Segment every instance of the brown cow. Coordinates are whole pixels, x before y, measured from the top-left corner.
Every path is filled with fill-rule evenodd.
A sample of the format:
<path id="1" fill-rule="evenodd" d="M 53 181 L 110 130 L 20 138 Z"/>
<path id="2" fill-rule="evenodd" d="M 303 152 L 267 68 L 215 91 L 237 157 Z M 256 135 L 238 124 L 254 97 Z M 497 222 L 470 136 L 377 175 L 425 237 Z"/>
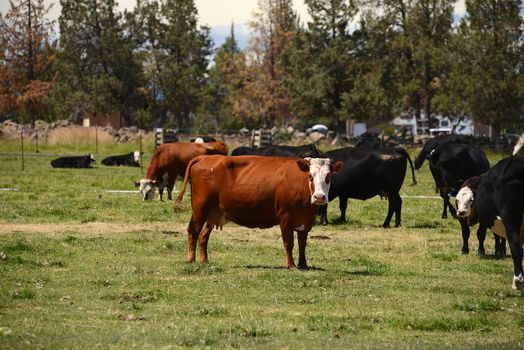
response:
<path id="1" fill-rule="evenodd" d="M 293 158 L 250 156 L 216 156 L 202 156 L 194 158 L 187 167 L 185 178 L 175 205 L 179 205 L 183 197 L 189 176 L 191 177 L 192 215 L 188 228 L 188 249 L 187 262 L 195 262 L 195 244 L 198 238 L 200 261 L 208 261 L 207 247 L 210 234 L 214 227 L 220 227 L 228 221 L 232 221 L 240 225 L 252 228 L 268 228 L 276 225 L 280 226 L 283 242 L 286 252 L 287 269 L 296 269 L 292 254 L 294 242 L 293 231 L 297 231 L 299 250 L 299 268 L 307 268 L 305 250 L 308 234 L 314 223 L 318 206 L 327 203 L 331 174 L 339 171 L 342 166 L 342 161 L 331 165 L 331 160 L 322 158 Z"/>
<path id="2" fill-rule="evenodd" d="M 139 181 L 135 182 L 135 186 L 139 188 L 143 200 L 151 200 L 154 196 L 157 186 L 159 189 L 160 200 L 162 200 L 163 189 L 167 186 L 168 199 L 172 200 L 172 193 L 177 176 L 184 176 L 186 168 L 190 160 L 196 156 L 208 154 L 221 154 L 226 155 L 228 151 L 228 146 L 223 142 L 198 143 L 188 142 L 178 142 L 174 143 L 161 144 L 154 152 L 146 174 L 145 178 Z"/>

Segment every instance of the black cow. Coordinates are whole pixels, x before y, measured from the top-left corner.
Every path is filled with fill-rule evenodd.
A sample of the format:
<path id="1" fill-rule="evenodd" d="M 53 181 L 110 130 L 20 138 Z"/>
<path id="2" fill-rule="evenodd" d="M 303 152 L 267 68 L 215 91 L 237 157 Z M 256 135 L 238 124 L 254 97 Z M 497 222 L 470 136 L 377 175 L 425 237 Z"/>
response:
<path id="1" fill-rule="evenodd" d="M 321 157 L 319 152 L 314 144 L 308 144 L 310 145 L 296 146 L 274 145 L 259 148 L 253 147 L 248 147 L 244 146 L 234 149 L 231 154 L 232 156 L 249 155 L 271 156 L 290 157 L 295 157 L 304 158 L 306 157 L 317 158 Z"/>
<path id="2" fill-rule="evenodd" d="M 429 156 L 429 167 L 436 185 L 436 189 L 443 200 L 443 210 L 441 216 L 443 218 L 447 218 L 447 207 L 454 218 L 456 216 L 456 210 L 450 202 L 449 197 L 456 194 L 465 180 L 473 176 L 479 175 L 485 172 L 489 169 L 489 162 L 485 154 L 481 149 L 462 143 L 453 143 L 449 142 L 439 146 L 432 150 Z"/>
<path id="3" fill-rule="evenodd" d="M 369 148 L 359 147 L 357 148 L 344 148 L 326 152 L 324 156 L 336 160 L 344 161 L 344 165 L 340 172 L 333 176 L 328 198 L 329 202 L 339 196 L 339 202 L 341 215 L 340 220 L 345 222 L 348 197 L 363 200 L 371 198 L 377 195 L 388 197 L 388 212 L 382 227 L 389 227 L 392 216 L 395 212 L 395 227 L 401 226 L 401 211 L 402 201 L 399 192 L 404 180 L 408 159 L 411 166 L 413 183 L 416 183 L 413 167 L 408 153 L 403 148 Z M 319 208 L 320 224 L 327 224 L 327 204 Z"/>
<path id="4" fill-rule="evenodd" d="M 62 157 L 55 159 L 51 161 L 51 166 L 54 168 L 90 168 L 92 164 L 96 162 L 92 155 L 86 155 L 84 156 L 74 156 Z"/>
<path id="5" fill-rule="evenodd" d="M 426 159 L 429 159 L 431 152 L 435 150 L 439 146 L 450 143 L 464 143 L 469 144 L 471 139 L 463 135 L 449 134 L 445 134 L 428 140 L 424 145 L 421 151 L 414 161 L 415 169 L 420 169 Z"/>
<path id="6" fill-rule="evenodd" d="M 139 161 L 141 153 L 137 151 L 131 152 L 126 154 L 110 156 L 106 158 L 101 161 L 102 164 L 108 166 L 122 166 L 139 167 L 140 165 Z"/>
<path id="7" fill-rule="evenodd" d="M 500 161 L 479 179 L 475 197 L 465 199 L 461 196 L 458 197 L 459 203 L 458 217 L 469 217 L 472 202 L 475 203 L 479 223 L 487 227 L 493 227 L 498 219 L 502 222 L 510 247 L 514 269 L 514 274 L 512 286 L 513 290 L 521 290 L 524 284 L 524 272 L 522 266 L 523 253 L 522 244 L 524 236 L 521 232 L 524 210 L 524 158 L 516 156 L 517 152 L 521 149 L 524 143 L 524 134 L 515 147 L 513 155 Z"/>
<path id="8" fill-rule="evenodd" d="M 479 183 L 484 175 L 470 177 L 463 184 L 456 197 L 456 202 L 459 222 L 461 226 L 461 231 L 463 240 L 462 253 L 467 255 L 469 252 L 469 247 L 470 227 L 479 223 L 477 234 L 479 244 L 478 253 L 480 257 L 485 255 L 484 241 L 485 241 L 487 227 L 482 223 L 479 222 L 475 200 Z M 505 237 L 501 237 L 495 233 L 494 235 L 495 241 L 495 256 L 501 258 L 506 256 L 506 241 Z M 469 205 L 468 213 L 466 216 L 466 205 Z"/>

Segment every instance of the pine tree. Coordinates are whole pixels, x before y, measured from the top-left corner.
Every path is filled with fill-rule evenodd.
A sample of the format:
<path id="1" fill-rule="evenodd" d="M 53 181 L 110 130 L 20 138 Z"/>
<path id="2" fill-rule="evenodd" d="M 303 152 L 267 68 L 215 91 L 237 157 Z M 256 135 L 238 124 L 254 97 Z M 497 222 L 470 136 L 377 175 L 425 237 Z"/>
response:
<path id="1" fill-rule="evenodd" d="M 64 115 L 86 112 L 101 115 L 115 111 L 120 111 L 124 119 L 128 124 L 133 122 L 133 112 L 143 103 L 141 67 L 133 54 L 133 43 L 131 39 L 125 36 L 120 12 L 115 12 L 116 3 L 112 0 L 61 0 L 62 12 L 59 18 L 60 36 L 60 52 L 58 56 L 58 67 L 61 79 L 54 92 L 55 103 L 57 111 Z"/>
<path id="2" fill-rule="evenodd" d="M 0 66 L 0 114 L 8 114 L 22 122 L 24 116 L 28 116 L 33 129 L 37 116 L 45 117 L 44 113 L 49 107 L 48 97 L 54 83 L 52 64 L 54 57 L 54 50 L 50 42 L 53 23 L 46 18 L 50 8 L 45 6 L 42 0 L 22 0 L 10 2 L 10 8 L 4 17 L 0 15 Z"/>
<path id="3" fill-rule="evenodd" d="M 147 93 L 154 126 L 176 126 L 180 128 L 189 128 L 196 114 L 200 110 L 203 97 L 203 90 L 207 81 L 207 67 L 212 45 L 208 26 L 197 26 L 198 14 L 193 0 L 169 0 L 153 1 L 138 0 L 134 11 L 127 15 L 127 25 L 143 63 L 147 84 Z"/>
<path id="4" fill-rule="evenodd" d="M 516 0 L 497 0 L 491 1 L 467 0 L 466 5 L 467 13 L 460 26 L 461 42 L 464 48 L 463 69 L 468 73 L 465 80 L 465 86 L 469 108 L 475 120 L 488 124 L 493 126 L 493 137 L 497 141 L 502 128 L 514 128 L 523 125 L 522 110 L 524 103 L 524 89 L 522 83 L 523 44 L 522 34 L 523 22 L 520 13 L 522 1 Z"/>
<path id="5" fill-rule="evenodd" d="M 296 37 L 298 49 L 294 51 L 293 63 L 294 71 L 293 75 L 294 83 L 293 105 L 301 116 L 306 124 L 322 122 L 335 127 L 341 127 L 342 121 L 348 116 L 343 104 L 344 95 L 351 91 L 354 78 L 353 66 L 354 50 L 354 42 L 350 26 L 357 12 L 356 6 L 353 1 L 343 0 L 305 0 L 312 19 L 308 24 L 307 30 L 303 31 Z"/>

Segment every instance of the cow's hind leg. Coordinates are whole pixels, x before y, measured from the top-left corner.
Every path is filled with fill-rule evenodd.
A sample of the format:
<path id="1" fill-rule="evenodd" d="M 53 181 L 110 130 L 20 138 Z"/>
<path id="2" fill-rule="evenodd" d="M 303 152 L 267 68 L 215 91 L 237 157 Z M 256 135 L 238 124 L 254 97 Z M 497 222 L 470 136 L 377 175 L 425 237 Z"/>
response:
<path id="1" fill-rule="evenodd" d="M 308 265 L 307 264 L 305 251 L 306 249 L 308 233 L 310 231 L 301 230 L 303 231 L 297 231 L 298 242 L 299 248 L 299 258 L 298 267 L 301 269 L 308 269 Z"/>
<path id="2" fill-rule="evenodd" d="M 446 199 L 447 197 L 448 199 L 447 194 L 443 193 L 443 191 L 440 191 L 440 195 L 443 200 L 443 208 L 441 216 L 441 218 L 445 219 L 447 218 L 447 214 L 448 202 Z"/>
<path id="3" fill-rule="evenodd" d="M 199 238 L 199 235 L 203 227 L 203 223 L 202 223 L 192 215 L 187 231 L 188 231 L 188 254 L 186 260 L 188 262 L 194 262 L 195 258 L 196 244 Z"/>
<path id="4" fill-rule="evenodd" d="M 497 259 L 501 259 L 506 257 L 506 239 L 495 234 L 494 233 L 495 245 L 495 256 Z"/>
<path id="5" fill-rule="evenodd" d="M 198 242 L 200 259 L 201 262 L 207 262 L 208 260 L 207 248 L 210 235 L 213 229 L 213 225 L 206 222 L 203 227 L 200 233 Z"/>
<path id="6" fill-rule="evenodd" d="M 394 193 L 392 194 L 388 194 L 388 212 L 385 220 L 382 227 L 386 228 L 390 227 L 390 223 L 394 212 L 395 214 L 395 227 L 399 227 L 401 223 L 401 210 L 402 200 L 399 194 L 398 193 Z"/>

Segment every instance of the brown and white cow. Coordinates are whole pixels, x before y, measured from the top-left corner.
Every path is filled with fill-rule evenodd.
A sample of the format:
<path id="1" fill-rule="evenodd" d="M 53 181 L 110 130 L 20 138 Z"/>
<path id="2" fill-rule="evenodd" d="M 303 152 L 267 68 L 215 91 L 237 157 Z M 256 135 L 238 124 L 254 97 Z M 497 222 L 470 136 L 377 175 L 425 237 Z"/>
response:
<path id="1" fill-rule="evenodd" d="M 197 156 L 188 165 L 183 184 L 175 205 L 179 205 L 184 195 L 188 177 L 191 177 L 192 215 L 188 228 L 188 249 L 187 262 L 194 262 L 197 239 L 201 261 L 208 261 L 207 248 L 209 237 L 214 227 L 220 227 L 230 220 L 242 226 L 253 228 L 268 228 L 276 225 L 280 226 L 284 247 L 286 251 L 286 264 L 289 269 L 296 269 L 292 254 L 294 243 L 293 232 L 297 231 L 299 250 L 298 268 L 307 268 L 305 252 L 308 234 L 314 223 L 318 206 L 327 203 L 327 199 L 332 173 L 337 173 L 342 168 L 342 162 L 336 162 L 333 166 L 328 158 L 294 158 L 251 156 Z"/>
<path id="2" fill-rule="evenodd" d="M 135 186 L 139 188 L 143 200 L 152 200 L 157 187 L 159 188 L 160 200 L 162 200 L 163 190 L 167 186 L 168 199 L 172 199 L 172 193 L 177 176 L 184 176 L 186 168 L 191 159 L 198 155 L 213 154 L 227 154 L 228 150 L 228 146 L 223 142 L 217 142 L 203 143 L 183 142 L 169 143 L 160 145 L 154 152 L 146 174 L 145 178 L 135 182 Z"/>

